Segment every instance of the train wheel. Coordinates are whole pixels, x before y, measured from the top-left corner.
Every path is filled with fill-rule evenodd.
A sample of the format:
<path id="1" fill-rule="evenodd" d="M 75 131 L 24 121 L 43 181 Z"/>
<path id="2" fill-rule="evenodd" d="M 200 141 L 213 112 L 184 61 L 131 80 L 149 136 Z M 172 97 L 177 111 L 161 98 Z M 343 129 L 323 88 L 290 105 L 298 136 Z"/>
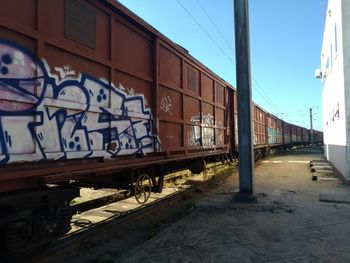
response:
<path id="1" fill-rule="evenodd" d="M 9 221 L 3 231 L 4 235 L 2 239 L 5 249 L 10 252 L 14 252 L 18 251 L 29 252 L 36 247 L 42 245 L 43 241 L 47 241 L 48 242 L 67 233 L 71 229 L 70 224 L 72 216 L 72 210 L 70 206 L 59 207 L 55 212 L 50 212 L 49 210 L 45 209 L 34 211 L 27 210 L 19 213 L 16 217 Z"/>
<path id="2" fill-rule="evenodd" d="M 33 238 L 33 224 L 32 215 L 31 211 L 24 211 L 19 215 L 8 223 L 8 227 L 4 231 L 4 241 L 5 239 L 4 245 L 6 250 L 11 252 L 20 251 L 26 250 L 30 244 Z"/>
<path id="3" fill-rule="evenodd" d="M 135 184 L 135 197 L 138 203 L 143 204 L 147 202 L 150 196 L 152 189 L 152 184 L 150 176 L 144 173 L 139 176 Z"/>
<path id="4" fill-rule="evenodd" d="M 58 208 L 56 214 L 50 214 L 48 211 L 44 210 L 37 211 L 27 210 L 20 212 L 10 220 L 0 230 L 1 234 L 0 263 L 3 259 L 6 262 L 26 262 L 28 258 L 41 253 L 46 248 L 48 244 L 56 238 L 62 236 L 70 230 L 70 222 L 72 215 L 72 211 L 71 207 L 67 206 L 65 207 Z"/>
<path id="5" fill-rule="evenodd" d="M 54 189 L 40 189 L 25 193 L 12 195 L 0 200 L 0 263 L 3 257 L 6 261 L 15 262 L 26 262 L 28 257 L 31 255 L 39 254 L 50 242 L 62 236 L 70 230 L 70 223 L 72 215 L 72 209 L 69 205 L 70 201 L 75 197 L 79 195 L 79 189 L 73 188 L 67 189 L 58 188 Z"/>

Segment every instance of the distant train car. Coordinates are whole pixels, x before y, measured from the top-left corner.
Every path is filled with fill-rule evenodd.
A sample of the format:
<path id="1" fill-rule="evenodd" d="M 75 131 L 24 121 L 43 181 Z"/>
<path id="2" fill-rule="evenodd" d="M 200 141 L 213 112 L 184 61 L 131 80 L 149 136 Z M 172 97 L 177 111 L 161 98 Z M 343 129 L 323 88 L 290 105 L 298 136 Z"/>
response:
<path id="1" fill-rule="evenodd" d="M 277 118 L 276 120 L 277 124 L 277 144 L 278 146 L 282 146 L 284 144 L 283 139 L 283 121 L 281 119 Z"/>
<path id="2" fill-rule="evenodd" d="M 292 124 L 291 125 L 291 141 L 293 145 L 299 145 L 303 144 L 302 133 L 302 127 Z"/>
<path id="3" fill-rule="evenodd" d="M 271 147 L 272 146 L 277 144 L 277 118 L 274 116 L 270 114 L 267 114 L 267 123 L 268 139 L 268 143 Z"/>
<path id="4" fill-rule="evenodd" d="M 298 144 L 298 133 L 297 126 L 292 124 L 291 125 L 291 143 L 294 144 Z"/>
<path id="5" fill-rule="evenodd" d="M 309 145 L 310 141 L 309 137 L 309 133 L 308 129 L 302 127 L 301 130 L 302 128 L 302 142 L 304 146 Z"/>
<path id="6" fill-rule="evenodd" d="M 285 148 L 290 148 L 292 144 L 292 125 L 283 121 L 282 123 L 283 131 L 283 144 Z"/>
<path id="7" fill-rule="evenodd" d="M 266 126 L 267 116 L 266 111 L 265 111 L 257 105 L 255 103 L 252 107 L 253 111 L 253 121 L 252 119 L 253 125 L 253 129 L 254 145 L 255 149 L 259 149 L 264 148 L 266 147 L 268 143 L 267 138 L 267 130 Z"/>
<path id="8" fill-rule="evenodd" d="M 268 140 L 268 144 L 270 148 L 280 147 L 282 144 L 283 146 L 283 127 L 282 120 L 271 114 L 267 114 L 267 122 Z"/>
<path id="9" fill-rule="evenodd" d="M 298 145 L 302 144 L 303 140 L 302 142 L 302 128 L 298 126 L 296 127 L 297 133 L 297 141 L 295 143 Z"/>
<path id="10" fill-rule="evenodd" d="M 313 132 L 313 140 L 314 144 L 323 144 L 323 132 L 315 130 L 309 130 L 309 137 L 311 142 L 311 132 Z"/>

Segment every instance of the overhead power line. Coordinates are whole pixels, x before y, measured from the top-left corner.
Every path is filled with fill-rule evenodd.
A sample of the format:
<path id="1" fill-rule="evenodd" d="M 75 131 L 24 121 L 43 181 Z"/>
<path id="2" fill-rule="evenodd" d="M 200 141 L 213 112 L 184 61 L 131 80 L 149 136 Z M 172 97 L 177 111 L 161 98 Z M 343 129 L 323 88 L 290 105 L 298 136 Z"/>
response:
<path id="1" fill-rule="evenodd" d="M 200 23 L 186 8 L 182 3 L 180 0 L 176 0 L 179 4 L 192 19 L 206 34 L 220 51 L 234 64 L 233 60 L 231 58 L 225 51 L 215 40 L 209 33 Z"/>
<path id="2" fill-rule="evenodd" d="M 196 0 L 200 7 L 207 17 L 216 30 L 227 45 L 229 49 L 233 52 L 234 52 L 234 51 L 228 40 L 226 39 L 222 33 L 219 28 L 210 16 L 206 10 L 200 2 L 199 0 Z"/>
<path id="3" fill-rule="evenodd" d="M 187 14 L 201 29 L 207 36 L 224 55 L 228 58 L 231 63 L 235 66 L 235 64 L 233 60 L 225 51 L 215 40 L 210 34 L 201 24 L 192 14 L 183 4 L 180 0 L 176 0 L 178 3 L 184 10 Z M 252 77 L 252 81 L 256 83 L 252 86 L 272 108 L 275 112 L 275 114 L 279 113 L 281 111 L 260 86 L 256 79 Z M 199 0 L 196 0 L 199 5 L 220 36 L 221 36 L 231 50 L 233 51 L 233 49 L 230 45 L 229 43 L 223 35 L 214 21 L 210 16 L 203 6 L 200 2 Z"/>
<path id="4" fill-rule="evenodd" d="M 268 104 L 277 112 L 274 113 L 277 113 L 282 112 L 270 98 L 260 86 L 260 85 L 255 78 L 252 77 L 253 82 L 255 82 L 255 86 L 256 90 L 257 91 L 261 94 L 262 94 Z"/>
<path id="5" fill-rule="evenodd" d="M 234 52 L 233 48 L 231 46 L 228 41 L 224 36 L 214 21 L 200 2 L 199 0 L 196 0 L 200 7 L 207 17 L 218 33 L 227 45 L 229 49 L 233 51 Z M 262 88 L 260 90 L 260 86 L 258 82 L 258 81 L 253 78 L 252 77 L 253 81 L 257 84 L 254 86 L 256 89 L 256 90 L 268 103 L 276 112 L 280 112 L 279 108 L 276 105 L 264 91 Z"/>
<path id="6" fill-rule="evenodd" d="M 304 115 L 303 113 L 304 111 L 304 113 L 309 111 L 310 108 L 314 108 L 312 109 L 316 108 L 316 111 L 313 113 L 314 115 L 318 113 L 319 111 L 319 105 L 315 105 L 317 106 L 313 106 L 305 108 L 290 112 L 286 112 L 283 114 L 298 115 Z"/>

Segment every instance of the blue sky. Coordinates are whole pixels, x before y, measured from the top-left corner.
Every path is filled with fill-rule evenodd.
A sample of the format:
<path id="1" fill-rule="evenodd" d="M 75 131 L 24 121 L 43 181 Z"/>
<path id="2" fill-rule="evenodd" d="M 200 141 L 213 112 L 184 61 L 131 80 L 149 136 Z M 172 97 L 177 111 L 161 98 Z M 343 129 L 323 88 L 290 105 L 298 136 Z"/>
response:
<path id="1" fill-rule="evenodd" d="M 324 21 L 324 14 L 327 0 L 249 0 L 250 18 L 251 62 L 253 92 L 253 100 L 271 113 L 276 114 L 289 122 L 309 128 L 309 108 L 313 106 L 314 118 L 314 128 L 322 130 L 322 104 L 321 100 L 322 88 L 320 81 L 314 78 L 314 70 L 319 67 Z M 173 41 L 187 49 L 191 54 L 218 75 L 233 85 L 236 85 L 235 68 L 233 6 L 233 0 L 118 0 L 124 5 Z"/>

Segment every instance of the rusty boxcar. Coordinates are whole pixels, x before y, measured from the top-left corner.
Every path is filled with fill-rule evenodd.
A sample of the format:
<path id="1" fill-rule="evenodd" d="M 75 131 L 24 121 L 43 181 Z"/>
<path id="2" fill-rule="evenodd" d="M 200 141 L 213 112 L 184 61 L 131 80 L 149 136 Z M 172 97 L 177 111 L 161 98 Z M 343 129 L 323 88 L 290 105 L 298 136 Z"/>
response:
<path id="1" fill-rule="evenodd" d="M 45 242 L 66 232 L 70 226 L 70 200 L 80 193 L 75 187 L 83 183 L 98 186 L 104 185 L 135 186 L 136 191 L 161 191 L 163 174 L 189 167 L 194 172 L 202 172 L 206 163 L 219 158 L 226 158 L 231 148 L 230 131 L 234 131 L 234 114 L 230 115 L 228 111 L 233 112 L 233 100 L 229 103 L 234 91 L 232 87 L 188 54 L 186 50 L 172 42 L 124 7 L 115 1 L 72 0 L 26 1 L 14 0 L 3 3 L 0 12 L 0 143 L 0 227 L 4 246 L 9 249 L 20 249 L 35 244 Z M 152 186 L 139 187 L 141 175 L 152 179 Z"/>
<path id="2" fill-rule="evenodd" d="M 268 143 L 270 147 L 274 148 L 283 145 L 283 127 L 282 120 L 271 114 L 268 114 L 267 117 L 267 121 L 268 139 Z"/>
<path id="3" fill-rule="evenodd" d="M 302 139 L 303 145 L 308 145 L 310 140 L 309 139 L 309 133 L 308 129 L 302 127 Z"/>

